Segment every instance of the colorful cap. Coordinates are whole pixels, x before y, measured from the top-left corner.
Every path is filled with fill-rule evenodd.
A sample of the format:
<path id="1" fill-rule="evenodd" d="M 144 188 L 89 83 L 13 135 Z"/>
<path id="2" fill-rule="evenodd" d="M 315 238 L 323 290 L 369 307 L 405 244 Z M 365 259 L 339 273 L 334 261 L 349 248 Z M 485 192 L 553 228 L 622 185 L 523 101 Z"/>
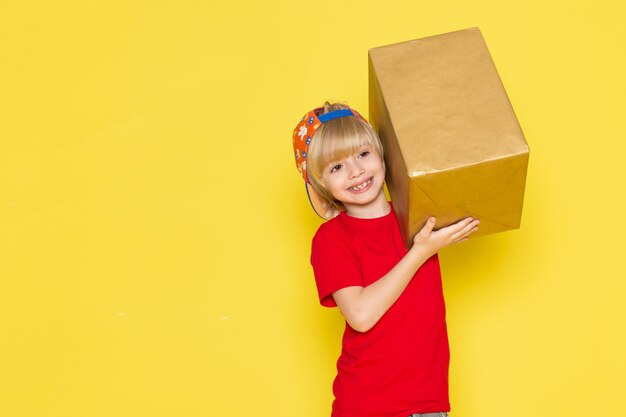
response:
<path id="1" fill-rule="evenodd" d="M 323 111 L 323 108 L 317 108 L 306 113 L 302 118 L 294 130 L 293 135 L 293 143 L 295 160 L 298 170 L 305 181 L 305 185 L 308 197 L 315 212 L 321 217 L 325 219 L 329 219 L 336 216 L 338 212 L 326 202 L 310 184 L 307 175 L 307 159 L 309 147 L 315 132 L 323 123 L 336 118 L 354 116 L 368 123 L 357 111 L 348 107 L 349 108 L 337 110 L 324 114 L 319 115 L 316 113 Z"/>

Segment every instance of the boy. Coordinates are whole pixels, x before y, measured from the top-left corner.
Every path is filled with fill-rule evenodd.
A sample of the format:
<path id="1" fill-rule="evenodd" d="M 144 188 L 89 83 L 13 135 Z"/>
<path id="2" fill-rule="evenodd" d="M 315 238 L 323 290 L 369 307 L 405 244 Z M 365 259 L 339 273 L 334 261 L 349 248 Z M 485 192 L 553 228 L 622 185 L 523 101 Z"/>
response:
<path id="1" fill-rule="evenodd" d="M 480 221 L 468 218 L 434 232 L 436 220 L 432 217 L 415 237 L 411 248 L 407 251 L 404 247 L 394 212 L 384 193 L 385 168 L 382 145 L 375 132 L 360 114 L 347 106 L 327 103 L 323 108 L 312 110 L 304 116 L 294 131 L 293 142 L 297 166 L 305 181 L 308 195 L 314 210 L 329 221 L 321 225 L 313 239 L 311 256 L 320 302 L 324 306 L 338 306 L 346 322 L 333 390 L 335 398 L 331 417 L 378 417 L 443 416 L 450 410 L 448 395 L 448 375 L 449 353 L 445 316 L 445 308 L 437 252 L 443 247 L 466 240 L 468 235 L 476 231 Z"/>

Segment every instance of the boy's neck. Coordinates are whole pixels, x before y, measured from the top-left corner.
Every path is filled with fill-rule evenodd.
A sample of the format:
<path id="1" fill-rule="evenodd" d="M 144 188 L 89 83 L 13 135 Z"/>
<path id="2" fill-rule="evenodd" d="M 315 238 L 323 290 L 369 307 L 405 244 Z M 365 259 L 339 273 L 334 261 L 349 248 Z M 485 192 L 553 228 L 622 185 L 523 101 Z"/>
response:
<path id="1" fill-rule="evenodd" d="M 382 217 L 390 213 L 391 207 L 385 196 L 384 192 L 381 192 L 377 198 L 373 201 L 366 205 L 346 205 L 346 214 L 352 217 L 361 218 L 375 218 Z"/>

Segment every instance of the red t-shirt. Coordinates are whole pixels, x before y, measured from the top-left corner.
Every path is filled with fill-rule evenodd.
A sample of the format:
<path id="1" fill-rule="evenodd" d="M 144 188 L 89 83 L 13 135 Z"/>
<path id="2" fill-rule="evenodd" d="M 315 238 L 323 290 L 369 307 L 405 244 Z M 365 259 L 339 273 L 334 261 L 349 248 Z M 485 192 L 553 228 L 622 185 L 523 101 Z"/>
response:
<path id="1" fill-rule="evenodd" d="M 449 350 L 445 317 L 445 307 L 438 258 L 436 254 L 422 265 L 399 298 L 372 329 L 361 334 L 346 324 L 342 344 L 342 351 L 337 363 L 337 374 L 333 386 L 334 396 L 332 417 L 405 417 L 410 414 L 449 411 L 448 380 Z M 394 213 L 392 209 L 388 215 L 372 219 L 361 219 L 348 216 L 345 212 L 321 225 L 313 239 L 311 259 L 321 304 L 329 307 L 336 306 L 331 293 L 348 286 L 366 286 L 383 277 L 406 253 Z"/>

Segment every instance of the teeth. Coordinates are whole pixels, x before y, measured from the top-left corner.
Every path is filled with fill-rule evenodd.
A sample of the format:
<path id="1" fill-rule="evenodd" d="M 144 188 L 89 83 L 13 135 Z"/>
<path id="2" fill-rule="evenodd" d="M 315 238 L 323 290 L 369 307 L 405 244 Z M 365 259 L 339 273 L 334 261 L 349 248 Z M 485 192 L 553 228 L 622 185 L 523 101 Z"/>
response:
<path id="1" fill-rule="evenodd" d="M 362 190 L 364 188 L 369 184 L 371 180 L 369 180 L 357 186 L 352 187 L 350 188 L 356 191 Z"/>

